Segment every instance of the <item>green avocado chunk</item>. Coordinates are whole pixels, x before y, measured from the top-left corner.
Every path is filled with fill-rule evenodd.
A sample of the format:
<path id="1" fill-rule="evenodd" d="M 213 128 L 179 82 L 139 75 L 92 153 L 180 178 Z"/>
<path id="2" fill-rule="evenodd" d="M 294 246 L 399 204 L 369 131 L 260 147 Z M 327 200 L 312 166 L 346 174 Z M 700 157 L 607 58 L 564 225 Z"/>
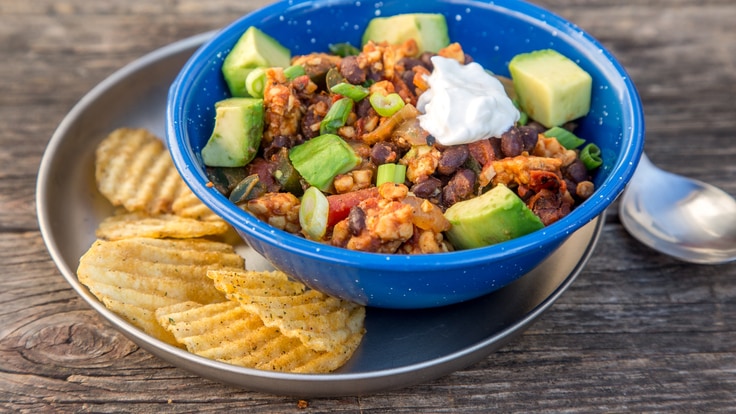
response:
<path id="1" fill-rule="evenodd" d="M 249 96 L 246 89 L 245 82 L 247 76 L 254 68 L 281 67 L 286 67 L 290 65 L 291 57 L 290 51 L 273 38 L 252 25 L 242 35 L 225 58 L 221 69 L 230 92 L 233 97 L 245 97 Z"/>
<path id="2" fill-rule="evenodd" d="M 328 133 L 315 137 L 289 150 L 289 158 L 293 166 L 307 183 L 323 191 L 328 192 L 336 175 L 345 173 L 355 168 L 362 162 L 362 158 L 357 155 L 349 144 L 337 135 Z"/>
<path id="3" fill-rule="evenodd" d="M 213 131 L 208 141 L 201 151 L 203 162 L 206 166 L 215 167 L 242 167 L 249 163 L 255 156 L 259 148 L 264 126 L 264 108 L 262 99 L 248 98 L 229 98 L 216 102 L 215 107 L 216 115 Z"/>
<path id="4" fill-rule="evenodd" d="M 516 194 L 503 184 L 499 184 L 480 196 L 454 204 L 446 210 L 445 215 L 452 226 L 446 233 L 449 241 L 458 249 L 467 249 L 487 246 L 522 236 L 544 227 L 543 223 L 525 204 Z"/>
<path id="5" fill-rule="evenodd" d="M 410 39 L 415 39 L 420 52 L 437 52 L 450 44 L 447 23 L 444 15 L 431 13 L 409 13 L 385 17 L 378 17 L 371 19 L 362 37 L 362 44 L 364 45 L 371 40 L 377 43 L 385 41 L 391 44 L 400 44 Z"/>
<path id="6" fill-rule="evenodd" d="M 521 108 L 530 117 L 548 128 L 560 125 L 583 116 L 589 112 L 591 99 L 592 85 L 592 77 L 574 62 L 565 56 L 551 49 L 545 49 L 517 55 L 509 62 L 509 69 Z"/>

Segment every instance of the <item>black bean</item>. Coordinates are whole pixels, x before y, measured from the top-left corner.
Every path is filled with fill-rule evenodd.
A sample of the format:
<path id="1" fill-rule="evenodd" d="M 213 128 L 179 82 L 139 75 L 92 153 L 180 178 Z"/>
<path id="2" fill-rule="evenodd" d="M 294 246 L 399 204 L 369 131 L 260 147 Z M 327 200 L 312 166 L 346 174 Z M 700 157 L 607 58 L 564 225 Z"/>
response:
<path id="1" fill-rule="evenodd" d="M 447 175 L 453 174 L 467 159 L 470 154 L 466 145 L 455 145 L 449 147 L 442 151 L 437 170 L 442 174 Z"/>
<path id="2" fill-rule="evenodd" d="M 577 200 L 577 195 L 576 193 L 577 185 L 578 184 L 567 178 L 564 178 L 565 184 L 566 182 L 566 187 L 568 191 L 573 198 Z"/>
<path id="3" fill-rule="evenodd" d="M 356 206 L 350 209 L 348 216 L 348 229 L 353 236 L 358 236 L 364 230 L 366 226 L 365 219 L 366 218 L 365 213 L 360 207 Z"/>
<path id="4" fill-rule="evenodd" d="M 412 94 L 416 94 L 416 87 L 413 81 L 414 79 L 414 72 L 412 71 L 405 71 L 401 73 L 401 79 L 402 81 L 411 92 Z"/>
<path id="5" fill-rule="evenodd" d="M 576 158 L 571 164 L 564 168 L 563 173 L 564 177 L 567 178 L 575 183 L 578 183 L 582 181 L 588 180 L 588 173 L 587 169 L 582 161 Z"/>
<path id="6" fill-rule="evenodd" d="M 523 148 L 523 144 L 520 132 L 517 128 L 513 127 L 501 135 L 501 148 L 502 152 L 505 157 L 515 157 L 521 155 Z"/>
<path id="7" fill-rule="evenodd" d="M 431 72 L 433 71 L 434 67 L 433 62 L 432 64 L 431 59 L 434 55 L 434 54 L 430 52 L 425 52 L 420 55 L 419 59 L 421 60 L 423 66 Z"/>
<path id="8" fill-rule="evenodd" d="M 496 160 L 500 159 L 504 157 L 503 152 L 501 148 L 501 139 L 499 138 L 494 137 L 489 139 L 490 144 L 493 151 L 493 156 L 492 160 Z"/>
<path id="9" fill-rule="evenodd" d="M 367 74 L 366 78 L 369 80 L 376 82 L 383 80 L 384 76 L 383 71 L 381 70 L 370 70 Z"/>
<path id="10" fill-rule="evenodd" d="M 427 199 L 432 199 L 438 197 L 441 191 L 442 182 L 438 179 L 434 177 L 431 177 L 413 185 L 411 188 L 412 193 L 420 198 Z"/>
<path id="11" fill-rule="evenodd" d="M 397 161 L 398 157 L 395 148 L 388 143 L 384 142 L 377 142 L 371 149 L 371 160 L 374 165 L 379 165 L 389 163 L 393 163 Z"/>
<path id="12" fill-rule="evenodd" d="M 424 64 L 420 59 L 412 57 L 403 57 L 397 62 L 397 66 L 403 66 L 404 70 L 410 72 L 412 71 L 413 67 L 418 66 L 424 66 Z"/>
<path id="13" fill-rule="evenodd" d="M 362 84 L 366 79 L 366 71 L 359 67 L 357 57 L 355 56 L 347 56 L 342 59 L 340 66 L 340 73 L 349 83 L 357 85 Z"/>
<path id="14" fill-rule="evenodd" d="M 442 198 L 446 208 L 458 202 L 471 198 L 474 192 L 476 177 L 475 173 L 471 170 L 467 169 L 458 169 L 458 170 L 442 191 Z"/>
<path id="15" fill-rule="evenodd" d="M 356 115 L 361 118 L 365 117 L 369 115 L 372 109 L 371 103 L 370 103 L 369 99 L 362 99 L 355 104 Z"/>
<path id="16" fill-rule="evenodd" d="M 536 146 L 538 140 L 538 136 L 539 132 L 534 127 L 526 126 L 527 125 L 519 127 L 519 131 L 521 136 L 523 146 L 523 150 L 531 153 Z"/>
<path id="17" fill-rule="evenodd" d="M 319 135 L 319 129 L 316 130 L 312 128 L 314 125 L 318 125 L 324 117 L 318 114 L 309 107 L 305 112 L 301 120 L 301 131 L 304 136 L 308 139 L 314 138 Z"/>
<path id="18" fill-rule="evenodd" d="M 264 158 L 269 161 L 272 157 L 272 156 L 279 152 L 280 148 L 291 148 L 294 144 L 291 139 L 287 136 L 282 135 L 278 135 L 273 137 L 271 143 L 264 148 Z"/>

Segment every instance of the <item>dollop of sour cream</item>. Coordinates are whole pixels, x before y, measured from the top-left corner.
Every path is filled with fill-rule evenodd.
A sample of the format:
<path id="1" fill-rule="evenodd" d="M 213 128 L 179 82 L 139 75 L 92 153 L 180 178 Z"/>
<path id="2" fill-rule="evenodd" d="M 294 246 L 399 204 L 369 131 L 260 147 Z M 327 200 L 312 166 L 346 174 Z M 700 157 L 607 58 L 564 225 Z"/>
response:
<path id="1" fill-rule="evenodd" d="M 418 99 L 417 108 L 422 114 L 418 116 L 421 127 L 433 136 L 441 144 L 447 146 L 469 143 L 492 137 L 499 137 L 519 120 L 520 113 L 506 93 L 501 82 L 489 73 L 480 65 L 474 62 L 464 65 L 455 60 L 434 55 L 431 60 L 434 66 L 432 73 L 426 79 L 430 87 Z"/>

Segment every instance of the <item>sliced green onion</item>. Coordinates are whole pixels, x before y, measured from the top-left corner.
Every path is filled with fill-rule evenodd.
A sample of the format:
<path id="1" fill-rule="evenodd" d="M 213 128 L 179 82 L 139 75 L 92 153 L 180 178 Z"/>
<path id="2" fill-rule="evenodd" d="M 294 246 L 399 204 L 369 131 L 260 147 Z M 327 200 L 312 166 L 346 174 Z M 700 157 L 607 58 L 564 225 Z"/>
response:
<path id="1" fill-rule="evenodd" d="M 245 81 L 245 85 L 247 93 L 252 97 L 258 98 L 262 98 L 264 94 L 265 85 L 267 80 L 265 68 L 258 67 L 250 71 L 246 77 Z"/>
<path id="2" fill-rule="evenodd" d="M 335 133 L 339 127 L 344 126 L 353 107 L 353 100 L 346 97 L 338 100 L 333 103 L 325 117 L 320 124 L 320 134 Z"/>
<path id="3" fill-rule="evenodd" d="M 377 187 L 383 184 L 383 183 L 390 182 L 403 184 L 405 181 L 406 169 L 406 165 L 389 163 L 379 165 L 377 169 L 376 182 Z"/>
<path id="4" fill-rule="evenodd" d="M 310 239 L 315 240 L 321 240 L 324 236 L 326 232 L 329 212 L 329 203 L 327 198 L 320 190 L 315 187 L 310 187 L 304 192 L 299 209 L 299 220 L 303 234 Z"/>
<path id="5" fill-rule="evenodd" d="M 599 147 L 595 143 L 590 143 L 585 146 L 580 152 L 579 157 L 587 169 L 590 170 L 597 168 L 602 164 L 601 151 Z"/>
<path id="6" fill-rule="evenodd" d="M 523 126 L 527 124 L 529 119 L 527 113 L 523 111 L 520 111 L 520 117 L 518 121 L 518 125 Z"/>
<path id="7" fill-rule="evenodd" d="M 405 106 L 405 103 L 398 93 L 391 93 L 387 95 L 383 95 L 379 93 L 372 93 L 369 99 L 372 107 L 380 116 L 389 117 Z"/>
<path id="8" fill-rule="evenodd" d="M 568 149 L 574 149 L 582 145 L 585 141 L 584 139 L 580 138 L 570 131 L 564 128 L 556 126 L 549 129 L 542 134 L 548 137 L 553 137 L 557 139 L 561 145 Z"/>
<path id="9" fill-rule="evenodd" d="M 284 76 L 290 81 L 298 77 L 306 74 L 304 67 L 301 65 L 295 65 L 287 67 L 283 70 Z"/>
<path id="10" fill-rule="evenodd" d="M 358 85 L 354 85 L 346 82 L 341 82 L 329 88 L 331 92 L 347 97 L 357 102 L 368 96 L 369 92 L 370 91 L 366 88 Z"/>
<path id="11" fill-rule="evenodd" d="M 338 43 L 334 44 L 329 44 L 328 46 L 331 53 L 342 57 L 354 55 L 358 55 L 360 52 L 360 50 L 349 43 Z"/>

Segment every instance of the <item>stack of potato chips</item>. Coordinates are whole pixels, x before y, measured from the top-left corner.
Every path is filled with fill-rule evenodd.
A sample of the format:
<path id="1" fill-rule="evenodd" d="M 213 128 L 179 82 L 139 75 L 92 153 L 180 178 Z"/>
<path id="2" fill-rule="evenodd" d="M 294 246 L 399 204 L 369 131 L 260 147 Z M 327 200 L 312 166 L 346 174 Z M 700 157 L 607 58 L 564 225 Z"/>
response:
<path id="1" fill-rule="evenodd" d="M 77 273 L 79 280 L 108 308 L 153 337 L 201 356 L 245 367 L 286 372 L 323 373 L 333 371 L 347 362 L 358 347 L 364 335 L 365 307 L 322 294 L 290 279 L 282 271 L 258 272 L 245 270 L 245 261 L 226 240 L 231 227 L 200 202 L 179 176 L 163 143 L 146 129 L 121 128 L 113 132 L 101 142 L 96 151 L 95 174 L 98 189 L 119 211 L 102 221 L 96 232 L 97 240 L 81 258 Z"/>

